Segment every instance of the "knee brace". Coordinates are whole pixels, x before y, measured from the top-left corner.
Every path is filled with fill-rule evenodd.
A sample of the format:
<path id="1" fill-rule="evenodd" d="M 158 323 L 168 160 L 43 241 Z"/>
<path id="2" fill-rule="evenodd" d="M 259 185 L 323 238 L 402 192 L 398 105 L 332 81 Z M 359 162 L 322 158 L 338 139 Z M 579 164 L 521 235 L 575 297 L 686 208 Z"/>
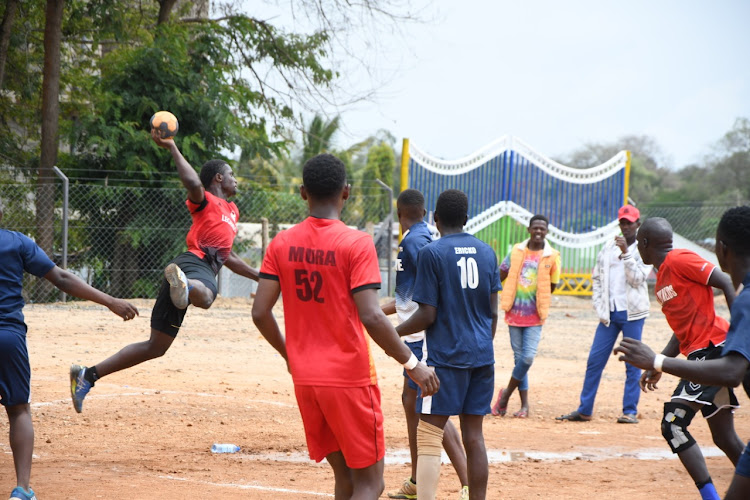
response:
<path id="1" fill-rule="evenodd" d="M 674 453 L 678 453 L 690 447 L 696 442 L 687 429 L 691 422 L 696 412 L 690 406 L 680 403 L 669 402 L 664 404 L 664 417 L 661 424 L 661 428 L 662 434 L 665 439 Z"/>
<path id="2" fill-rule="evenodd" d="M 441 456 L 443 446 L 442 444 L 444 431 L 440 428 L 424 421 L 420 419 L 417 429 L 417 449 L 419 455 Z"/>

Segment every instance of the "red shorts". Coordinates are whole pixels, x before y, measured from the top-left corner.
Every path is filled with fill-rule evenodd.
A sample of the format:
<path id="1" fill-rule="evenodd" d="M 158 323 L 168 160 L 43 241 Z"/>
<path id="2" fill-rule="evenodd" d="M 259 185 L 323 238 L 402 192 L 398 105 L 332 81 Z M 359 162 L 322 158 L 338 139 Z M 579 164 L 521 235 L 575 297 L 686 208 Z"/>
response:
<path id="1" fill-rule="evenodd" d="M 348 467 L 354 469 L 366 468 L 383 459 L 385 451 L 381 397 L 378 385 L 371 385 L 363 387 L 336 387 L 295 385 L 295 392 L 304 426 L 310 458 L 319 462 L 332 453 L 341 451 Z"/>

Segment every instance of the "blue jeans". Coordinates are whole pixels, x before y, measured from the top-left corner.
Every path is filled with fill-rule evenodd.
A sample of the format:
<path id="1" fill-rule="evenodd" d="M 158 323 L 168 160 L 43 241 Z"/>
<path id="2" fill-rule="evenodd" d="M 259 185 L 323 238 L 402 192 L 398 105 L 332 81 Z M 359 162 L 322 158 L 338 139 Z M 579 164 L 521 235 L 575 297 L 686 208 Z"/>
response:
<path id="1" fill-rule="evenodd" d="M 589 354 L 584 382 L 580 397 L 580 405 L 577 411 L 584 415 L 592 415 L 595 398 L 601 379 L 602 373 L 612 353 L 614 345 L 620 332 L 622 332 L 624 337 L 640 340 L 645 319 L 627 321 L 627 311 L 615 311 L 610 313 L 610 326 L 605 326 L 601 321 L 597 327 L 592 345 Z M 641 370 L 636 367 L 626 363 L 626 379 L 623 400 L 623 414 L 637 414 L 637 407 L 641 393 L 639 385 Z"/>
<path id="2" fill-rule="evenodd" d="M 514 356 L 515 365 L 511 376 L 515 379 L 519 381 L 518 390 L 528 390 L 529 385 L 527 374 L 534 360 L 541 337 L 542 325 L 523 327 L 513 326 L 509 325 L 510 341 Z"/>

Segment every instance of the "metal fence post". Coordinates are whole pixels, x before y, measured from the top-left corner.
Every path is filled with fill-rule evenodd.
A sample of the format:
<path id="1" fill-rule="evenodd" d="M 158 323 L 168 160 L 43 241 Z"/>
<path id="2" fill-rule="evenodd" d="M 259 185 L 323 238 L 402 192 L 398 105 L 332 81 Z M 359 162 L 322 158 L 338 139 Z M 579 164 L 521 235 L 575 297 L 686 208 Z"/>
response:
<path id="1" fill-rule="evenodd" d="M 57 166 L 53 166 L 53 172 L 63 181 L 63 202 L 62 225 L 62 259 L 61 266 L 63 269 L 67 269 L 68 250 L 68 230 L 69 214 L 68 210 L 69 190 L 69 180 Z M 60 300 L 65 303 L 66 300 L 66 294 L 61 291 L 60 294 Z"/>
<path id="2" fill-rule="evenodd" d="M 389 296 L 392 290 L 391 277 L 393 265 L 392 258 L 393 260 L 393 237 L 392 233 L 393 217 L 393 189 L 379 179 L 375 181 L 389 193 L 389 212 L 387 225 L 388 253 L 388 261 L 387 278 L 388 294 Z"/>

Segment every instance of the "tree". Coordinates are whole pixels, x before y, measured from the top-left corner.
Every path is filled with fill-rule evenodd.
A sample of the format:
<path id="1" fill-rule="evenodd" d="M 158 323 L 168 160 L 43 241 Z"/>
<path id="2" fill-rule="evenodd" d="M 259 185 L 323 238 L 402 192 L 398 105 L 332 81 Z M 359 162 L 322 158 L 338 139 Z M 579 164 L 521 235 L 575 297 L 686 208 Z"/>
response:
<path id="1" fill-rule="evenodd" d="M 309 159 L 319 154 L 332 151 L 332 140 L 334 136 L 339 129 L 340 123 L 340 117 L 336 116 L 329 120 L 316 113 L 312 120 L 304 131 L 303 140 L 302 165 Z"/>
<path id="2" fill-rule="evenodd" d="M 737 203 L 750 199 L 750 118 L 738 118 L 730 131 L 725 134 L 715 147 L 714 157 L 709 159 L 709 165 L 713 172 L 713 193 L 719 198 Z"/>
<path id="3" fill-rule="evenodd" d="M 11 31 L 15 17 L 19 1 L 17 0 L 7 0 L 2 22 L 0 25 L 0 89 L 2 89 L 3 85 L 6 63 L 10 41 Z"/>
<path id="4" fill-rule="evenodd" d="M 578 168 L 589 168 L 602 164 L 623 150 L 631 151 L 631 164 L 629 197 L 637 203 L 646 203 L 654 199 L 658 192 L 665 187 L 674 184 L 674 175 L 669 168 L 670 163 L 663 153 L 660 147 L 652 137 L 644 135 L 626 135 L 610 143 L 588 143 L 564 157 L 561 163 Z"/>

